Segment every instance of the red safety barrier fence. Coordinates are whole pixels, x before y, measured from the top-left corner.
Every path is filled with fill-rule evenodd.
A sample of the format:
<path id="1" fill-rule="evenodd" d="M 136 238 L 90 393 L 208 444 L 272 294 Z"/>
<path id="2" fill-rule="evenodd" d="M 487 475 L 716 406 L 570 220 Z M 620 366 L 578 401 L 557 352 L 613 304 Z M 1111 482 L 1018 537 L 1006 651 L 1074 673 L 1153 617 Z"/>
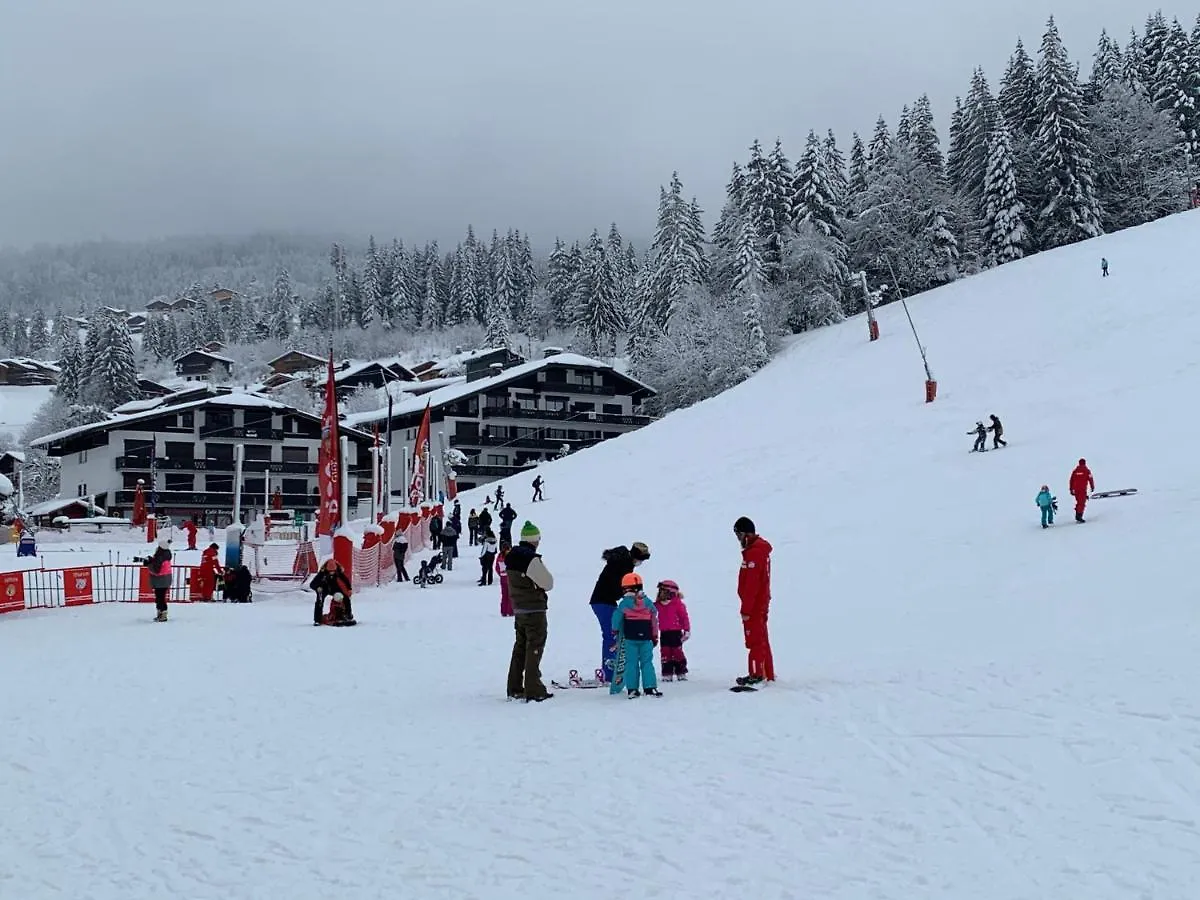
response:
<path id="1" fill-rule="evenodd" d="M 44 568 L 0 573 L 0 614 L 31 609 L 60 608 L 111 602 L 154 602 L 154 594 L 149 582 L 149 570 L 140 565 L 103 565 L 98 565 L 48 569 Z M 192 602 L 190 587 L 192 566 L 175 565 L 172 572 L 172 583 L 168 596 L 169 603 Z"/>

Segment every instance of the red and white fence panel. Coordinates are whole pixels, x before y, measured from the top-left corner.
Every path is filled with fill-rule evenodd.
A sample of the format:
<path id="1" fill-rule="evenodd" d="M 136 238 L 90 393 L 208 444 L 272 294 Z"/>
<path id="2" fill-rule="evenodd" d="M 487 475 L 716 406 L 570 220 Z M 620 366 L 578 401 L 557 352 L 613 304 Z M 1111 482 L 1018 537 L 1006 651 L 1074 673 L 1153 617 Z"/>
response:
<path id="1" fill-rule="evenodd" d="M 149 573 L 145 566 L 102 564 L 64 568 L 38 569 L 0 573 L 0 614 L 33 609 L 61 608 L 113 602 L 154 602 L 154 593 L 149 583 Z M 173 566 L 172 583 L 168 596 L 169 603 L 191 602 L 191 566 Z"/>

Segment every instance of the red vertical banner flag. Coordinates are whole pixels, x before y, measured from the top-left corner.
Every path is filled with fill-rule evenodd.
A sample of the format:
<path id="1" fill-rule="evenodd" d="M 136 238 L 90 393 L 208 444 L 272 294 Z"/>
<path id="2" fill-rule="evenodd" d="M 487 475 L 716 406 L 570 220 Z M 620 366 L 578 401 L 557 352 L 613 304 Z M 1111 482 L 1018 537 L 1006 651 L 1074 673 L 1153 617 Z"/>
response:
<path id="1" fill-rule="evenodd" d="M 319 450 L 318 471 L 319 506 L 317 512 L 316 536 L 332 535 L 341 522 L 342 511 L 340 507 L 341 484 L 340 449 L 338 426 L 337 399 L 332 350 L 329 358 L 325 402 L 321 425 L 321 442 Z"/>
<path id="2" fill-rule="evenodd" d="M 91 567 L 78 567 L 63 570 L 63 581 L 65 604 L 68 607 L 90 604 L 94 602 L 94 592 L 92 572 Z"/>
<path id="3" fill-rule="evenodd" d="M 424 494 L 427 475 L 426 468 L 427 457 L 430 443 L 431 415 L 430 407 L 428 403 L 419 427 L 413 451 L 413 462 L 412 473 L 409 488 L 409 496 L 410 506 L 415 507 L 419 505 Z"/>
<path id="4" fill-rule="evenodd" d="M 23 579 L 23 572 L 0 573 L 0 614 L 25 610 L 25 601 Z"/>

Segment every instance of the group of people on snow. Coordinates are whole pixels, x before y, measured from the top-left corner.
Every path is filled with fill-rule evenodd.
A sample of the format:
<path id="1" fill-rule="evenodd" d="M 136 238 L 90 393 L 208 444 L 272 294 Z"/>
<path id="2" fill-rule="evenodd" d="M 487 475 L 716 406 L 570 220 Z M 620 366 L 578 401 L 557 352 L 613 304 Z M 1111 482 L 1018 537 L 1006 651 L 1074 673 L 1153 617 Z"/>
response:
<path id="1" fill-rule="evenodd" d="M 1069 492 L 1075 500 L 1075 522 L 1080 523 L 1085 522 L 1084 515 L 1087 502 L 1095 486 L 1094 478 L 1085 458 L 1080 458 L 1069 479 Z M 1054 523 L 1054 515 L 1057 510 L 1057 502 L 1047 485 L 1042 485 L 1034 501 L 1041 511 L 1041 526 L 1044 530 Z"/>
<path id="2" fill-rule="evenodd" d="M 977 421 L 975 428 L 966 433 L 975 435 L 976 439 L 971 452 L 985 452 L 988 432 L 993 433 L 993 450 L 1003 446 L 1007 446 L 1007 442 L 1003 440 L 1003 425 L 995 414 L 988 417 L 992 424 L 986 427 L 982 421 Z"/>

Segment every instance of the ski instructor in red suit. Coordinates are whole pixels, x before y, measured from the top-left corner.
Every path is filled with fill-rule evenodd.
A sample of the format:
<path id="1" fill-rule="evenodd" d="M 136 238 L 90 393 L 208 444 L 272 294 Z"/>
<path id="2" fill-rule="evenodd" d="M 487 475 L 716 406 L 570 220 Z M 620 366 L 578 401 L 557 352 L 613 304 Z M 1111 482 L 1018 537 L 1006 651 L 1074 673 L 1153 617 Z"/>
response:
<path id="1" fill-rule="evenodd" d="M 1069 481 L 1069 491 L 1076 500 L 1075 511 L 1075 522 L 1084 522 L 1083 515 L 1090 491 L 1094 489 L 1094 480 L 1091 472 L 1086 463 L 1086 459 L 1080 458 L 1078 464 L 1072 472 Z"/>
<path id="2" fill-rule="evenodd" d="M 771 544 L 757 534 L 754 523 L 744 515 L 735 522 L 734 531 L 742 548 L 742 560 L 738 581 L 738 590 L 746 647 L 748 651 L 748 675 L 736 679 L 737 685 L 754 686 L 775 680 L 767 623 L 771 596 L 770 577 L 770 564 Z"/>

